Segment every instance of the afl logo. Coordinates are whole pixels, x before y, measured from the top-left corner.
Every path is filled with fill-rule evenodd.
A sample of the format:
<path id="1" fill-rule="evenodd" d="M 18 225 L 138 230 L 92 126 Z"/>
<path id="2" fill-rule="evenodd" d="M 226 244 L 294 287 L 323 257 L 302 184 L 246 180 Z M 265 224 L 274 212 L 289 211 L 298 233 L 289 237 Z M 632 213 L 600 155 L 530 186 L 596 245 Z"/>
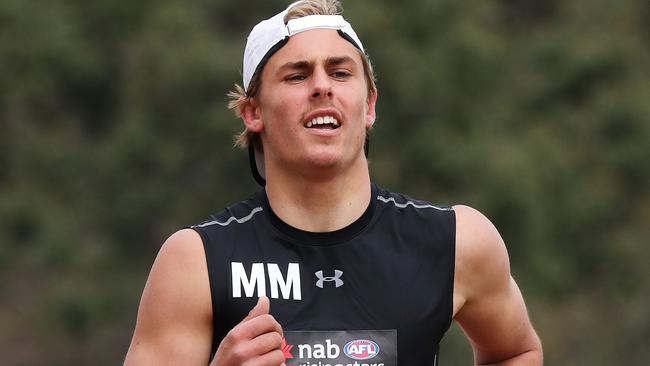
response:
<path id="1" fill-rule="evenodd" d="M 343 350 L 346 355 L 351 358 L 357 360 L 365 360 L 370 359 L 378 355 L 379 351 L 379 346 L 374 341 L 359 339 L 361 340 L 354 340 L 349 342 L 345 345 Z"/>

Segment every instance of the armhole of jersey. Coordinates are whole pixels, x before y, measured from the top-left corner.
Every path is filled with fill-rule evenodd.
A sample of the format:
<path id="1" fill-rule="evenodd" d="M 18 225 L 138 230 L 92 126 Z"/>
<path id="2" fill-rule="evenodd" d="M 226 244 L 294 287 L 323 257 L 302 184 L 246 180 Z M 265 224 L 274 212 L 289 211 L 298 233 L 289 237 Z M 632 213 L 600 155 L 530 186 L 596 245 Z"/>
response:
<path id="1" fill-rule="evenodd" d="M 448 213 L 448 219 L 449 229 L 448 233 L 449 237 L 448 242 L 449 243 L 451 271 L 450 277 L 451 277 L 448 290 L 450 294 L 450 299 L 451 303 L 450 306 L 449 323 L 447 327 L 448 329 L 453 321 L 453 315 L 454 307 L 453 303 L 454 293 L 455 274 L 456 260 L 456 216 L 455 211 L 452 206 Z"/>
<path id="2" fill-rule="evenodd" d="M 201 238 L 203 245 L 206 258 L 207 268 L 208 272 L 208 276 L 211 295 L 211 303 L 213 323 L 213 332 L 212 347 L 210 355 L 210 362 L 213 359 L 215 354 L 218 347 L 216 343 L 216 338 L 214 333 L 217 331 L 217 325 L 218 323 L 215 310 L 217 290 L 216 289 L 216 284 L 213 283 L 213 278 L 216 278 L 216 270 L 215 265 L 211 259 L 212 255 L 210 246 L 208 244 L 209 240 L 205 231 L 199 228 L 195 227 L 191 227 L 194 231 L 198 233 Z"/>
<path id="3" fill-rule="evenodd" d="M 440 348 L 440 344 L 438 344 L 435 350 L 434 357 L 433 366 L 438 366 L 439 364 Z"/>

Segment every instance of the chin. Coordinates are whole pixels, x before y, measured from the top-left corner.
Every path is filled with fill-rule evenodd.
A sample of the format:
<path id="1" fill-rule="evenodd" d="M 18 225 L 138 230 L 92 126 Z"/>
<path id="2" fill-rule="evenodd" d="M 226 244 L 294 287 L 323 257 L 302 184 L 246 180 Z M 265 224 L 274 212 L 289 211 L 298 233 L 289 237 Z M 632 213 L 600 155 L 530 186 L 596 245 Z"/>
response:
<path id="1" fill-rule="evenodd" d="M 338 159 L 330 158 L 326 158 L 318 157 L 320 158 L 313 159 L 309 159 L 310 165 L 315 166 L 313 167 L 330 168 L 339 165 L 340 160 Z"/>
<path id="2" fill-rule="evenodd" d="M 355 155 L 351 156 L 339 154 L 320 154 L 317 156 L 313 156 L 307 159 L 311 165 L 320 167 L 325 168 L 343 168 L 347 166 L 351 166 L 357 163 L 359 156 Z"/>
<path id="3" fill-rule="evenodd" d="M 334 152 L 325 152 L 321 151 L 317 153 L 307 153 L 304 157 L 303 155 L 303 160 L 308 161 L 310 165 L 326 167 L 330 167 L 335 166 L 341 162 L 342 158 L 341 154 Z"/>

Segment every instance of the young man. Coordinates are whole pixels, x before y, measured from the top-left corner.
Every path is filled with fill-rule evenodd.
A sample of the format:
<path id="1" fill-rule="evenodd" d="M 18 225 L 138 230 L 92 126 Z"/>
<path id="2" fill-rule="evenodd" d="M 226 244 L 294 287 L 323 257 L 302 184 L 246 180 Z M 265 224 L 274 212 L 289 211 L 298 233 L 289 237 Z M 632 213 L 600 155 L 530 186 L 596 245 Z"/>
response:
<path id="1" fill-rule="evenodd" d="M 337 14 L 338 2 L 331 0 L 306 0 L 291 4 L 287 10 L 258 24 L 249 36 L 244 58 L 244 89 L 239 88 L 232 105 L 246 124 L 239 143 L 249 146 L 254 175 L 266 186 L 247 200 L 233 205 L 203 223 L 173 234 L 161 248 L 142 296 L 135 332 L 125 363 L 129 365 L 181 364 L 186 365 L 425 365 L 437 364 L 438 344 L 454 318 L 472 343 L 477 364 L 520 365 L 542 365 L 541 345 L 529 321 L 522 296 L 510 275 L 508 256 L 503 242 L 492 223 L 477 211 L 465 206 L 440 207 L 383 189 L 371 183 L 366 159 L 367 133 L 374 123 L 377 94 L 371 69 L 359 39 L 347 22 Z"/>

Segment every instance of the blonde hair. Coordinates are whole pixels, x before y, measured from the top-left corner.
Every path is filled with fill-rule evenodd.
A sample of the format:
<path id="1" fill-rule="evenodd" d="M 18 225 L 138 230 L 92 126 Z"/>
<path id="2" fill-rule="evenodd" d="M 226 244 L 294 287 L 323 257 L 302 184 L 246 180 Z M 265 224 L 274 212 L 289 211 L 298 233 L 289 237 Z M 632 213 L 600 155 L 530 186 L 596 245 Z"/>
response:
<path id="1" fill-rule="evenodd" d="M 303 0 L 288 11 L 284 19 L 285 25 L 289 20 L 299 18 L 310 15 L 339 15 L 342 11 L 339 0 Z M 234 84 L 234 90 L 229 91 L 227 95 L 229 99 L 228 108 L 234 111 L 235 115 L 239 118 L 241 117 L 241 108 L 253 98 L 257 97 L 261 84 L 262 66 L 252 77 L 247 92 L 238 84 Z M 361 56 L 369 97 L 377 92 L 375 75 L 368 55 L 359 50 Z M 235 146 L 246 148 L 255 143 L 259 143 L 259 134 L 249 131 L 246 127 L 242 132 L 235 136 Z"/>

